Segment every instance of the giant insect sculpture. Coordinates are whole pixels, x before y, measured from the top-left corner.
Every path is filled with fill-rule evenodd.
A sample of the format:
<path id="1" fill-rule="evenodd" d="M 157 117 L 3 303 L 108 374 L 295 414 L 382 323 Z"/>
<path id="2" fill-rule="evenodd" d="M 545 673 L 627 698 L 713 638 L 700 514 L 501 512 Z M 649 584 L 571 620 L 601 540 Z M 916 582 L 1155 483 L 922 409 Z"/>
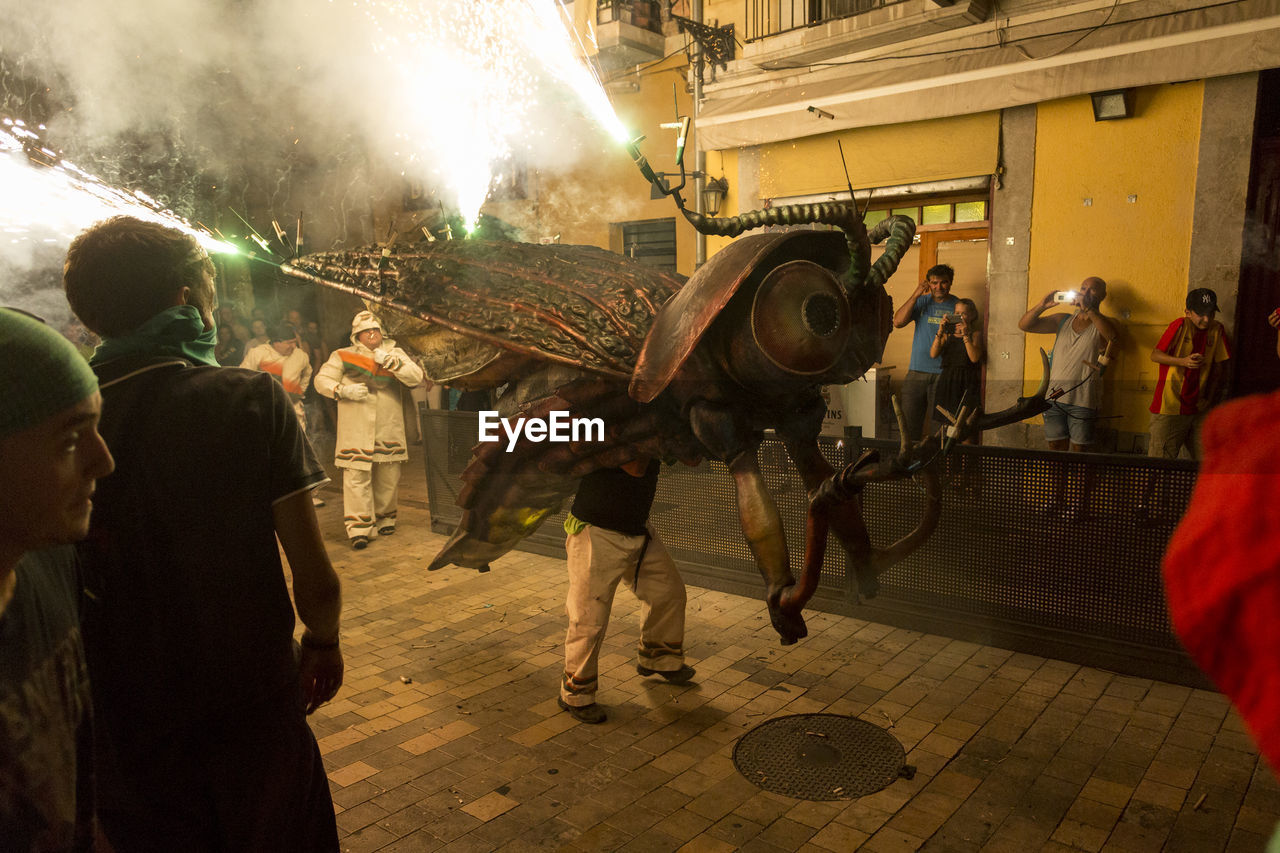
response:
<path id="1" fill-rule="evenodd" d="M 904 441 L 897 456 L 883 462 L 869 453 L 838 473 L 821 455 L 817 439 L 825 410 L 820 387 L 853 381 L 880 359 L 891 327 L 892 305 L 884 286 L 913 240 L 915 225 L 904 216 L 891 216 L 868 230 L 856 203 L 832 203 L 785 206 L 711 219 L 686 208 L 677 187 L 663 187 L 633 144 L 630 151 L 646 177 L 668 193 L 695 229 L 732 237 L 761 226 L 824 224 L 839 230 L 798 229 L 742 236 L 716 254 L 687 281 L 594 247 L 466 240 L 424 242 L 391 251 L 385 247 L 307 255 L 285 267 L 288 274 L 362 296 L 401 344 L 417 353 L 430 380 L 461 389 L 504 388 L 496 404 L 503 417 L 535 419 L 563 411 L 575 418 L 601 418 L 608 428 L 604 441 L 555 444 L 531 441 L 479 443 L 461 479 L 462 521 L 429 568 L 453 564 L 485 570 L 559 508 L 585 473 L 646 457 L 695 464 L 706 457 L 723 461 L 734 480 L 741 527 L 765 582 L 767 611 L 784 645 L 807 635 L 802 610 L 816 589 L 829 529 L 845 545 L 864 594 L 875 594 L 877 576 L 924 542 L 938 523 L 940 503 L 937 468 L 947 445 L 976 431 L 1020 420 L 1046 409 L 1045 387 L 1002 412 L 976 417 L 972 411 L 951 412 L 952 427 L 915 444 Z M 798 583 L 793 574 L 780 515 L 759 468 L 757 450 L 768 428 L 782 441 L 810 496 L 804 556 Z M 861 491 L 869 482 L 917 476 L 925 491 L 924 510 L 915 530 L 887 547 L 874 547 L 862 518 Z M 873 263 L 871 245 L 882 242 L 886 248 Z"/>

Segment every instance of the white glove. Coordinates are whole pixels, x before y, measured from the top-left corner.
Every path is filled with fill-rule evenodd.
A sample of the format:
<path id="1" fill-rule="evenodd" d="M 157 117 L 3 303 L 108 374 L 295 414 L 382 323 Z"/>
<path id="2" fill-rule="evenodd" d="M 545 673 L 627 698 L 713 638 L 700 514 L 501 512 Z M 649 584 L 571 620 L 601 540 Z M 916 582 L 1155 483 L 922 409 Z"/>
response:
<path id="1" fill-rule="evenodd" d="M 350 384 L 348 385 L 339 385 L 335 388 L 338 398 L 353 401 L 360 401 L 366 399 L 369 395 L 369 390 L 364 384 Z"/>
<path id="2" fill-rule="evenodd" d="M 390 351 L 379 349 L 373 352 L 373 359 L 377 365 L 382 365 L 386 359 Z"/>
<path id="3" fill-rule="evenodd" d="M 403 367 L 403 362 L 398 356 L 389 353 L 385 355 L 384 359 L 380 365 L 389 371 L 395 371 Z"/>

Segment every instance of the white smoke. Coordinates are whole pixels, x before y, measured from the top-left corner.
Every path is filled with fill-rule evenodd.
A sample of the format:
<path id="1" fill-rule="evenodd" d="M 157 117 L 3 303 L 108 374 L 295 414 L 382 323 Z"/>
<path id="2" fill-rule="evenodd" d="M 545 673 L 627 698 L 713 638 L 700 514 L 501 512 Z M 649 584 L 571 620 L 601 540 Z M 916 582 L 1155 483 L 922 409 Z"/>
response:
<path id="1" fill-rule="evenodd" d="M 47 87 L 33 92 L 0 91 L 0 104 L 10 109 L 28 107 L 34 98 L 62 107 L 47 116 L 46 140 L 90 161 L 78 164 L 108 180 L 140 185 L 166 205 L 188 216 L 200 197 L 238 210 L 268 208 L 288 226 L 302 207 L 324 237 L 351 245 L 376 238 L 366 231 L 375 199 L 399 191 L 402 177 L 425 182 L 448 209 L 477 202 L 459 197 L 463 174 L 499 168 L 511 155 L 541 169 L 569 169 L 579 152 L 600 146 L 574 144 L 583 137 L 604 140 L 607 134 L 584 113 L 583 97 L 564 83 L 564 61 L 553 73 L 533 52 L 550 49 L 549 38 L 513 30 L 514 8 L 525 0 L 383 2 L 318 0 L 63 0 L 53 3 L 0 0 L 0 70 Z M 0 259 L 17 245 L 0 239 Z M 314 231 L 308 248 L 323 248 Z M 557 0 L 533 0 L 553 8 Z M 269 235 L 268 223 L 254 224 Z"/>

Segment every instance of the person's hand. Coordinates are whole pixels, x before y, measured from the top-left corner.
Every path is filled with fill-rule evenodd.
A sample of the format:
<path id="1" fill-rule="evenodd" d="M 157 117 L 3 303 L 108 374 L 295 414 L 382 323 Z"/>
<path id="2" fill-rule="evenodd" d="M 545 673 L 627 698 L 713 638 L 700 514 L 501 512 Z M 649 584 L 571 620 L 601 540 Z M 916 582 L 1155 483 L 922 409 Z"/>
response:
<path id="1" fill-rule="evenodd" d="M 1280 329 L 1280 308 L 1276 308 L 1267 318 L 1268 323 L 1274 328 Z"/>
<path id="2" fill-rule="evenodd" d="M 376 349 L 373 353 L 373 359 L 377 365 L 382 365 L 388 356 L 388 350 Z"/>
<path id="3" fill-rule="evenodd" d="M 1042 300 L 1040 304 L 1040 309 L 1047 309 L 1052 307 L 1056 304 L 1055 297 L 1058 292 L 1057 290 L 1050 290 Z"/>
<path id="4" fill-rule="evenodd" d="M 388 351 L 384 357 L 381 366 L 390 371 L 395 371 L 404 366 L 404 361 L 397 355 Z"/>
<path id="5" fill-rule="evenodd" d="M 309 715 L 326 702 L 335 696 L 342 684 L 344 673 L 344 662 L 340 647 L 336 644 L 327 648 L 316 648 L 305 643 L 301 645 L 299 664 L 299 686 L 305 713 Z"/>
<path id="6" fill-rule="evenodd" d="M 337 386 L 337 391 L 339 398 L 352 401 L 360 401 L 366 399 L 369 395 L 369 390 L 364 384 L 358 383 L 342 385 Z"/>
<path id="7" fill-rule="evenodd" d="M 949 320 L 944 319 L 940 325 L 938 335 L 944 338 L 952 335 L 955 329 L 955 325 Z"/>
<path id="8" fill-rule="evenodd" d="M 1197 352 L 1182 359 L 1182 363 L 1184 367 L 1192 369 L 1198 368 L 1202 366 L 1204 361 L 1204 355 Z"/>
<path id="9" fill-rule="evenodd" d="M 961 322 L 955 325 L 955 335 L 961 338 L 966 338 L 968 335 L 967 323 Z"/>

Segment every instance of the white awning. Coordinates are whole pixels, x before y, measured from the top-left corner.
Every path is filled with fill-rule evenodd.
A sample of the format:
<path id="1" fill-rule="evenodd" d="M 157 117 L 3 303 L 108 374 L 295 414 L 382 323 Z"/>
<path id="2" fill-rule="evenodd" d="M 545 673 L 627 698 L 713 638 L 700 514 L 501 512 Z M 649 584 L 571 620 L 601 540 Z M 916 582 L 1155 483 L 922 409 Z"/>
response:
<path id="1" fill-rule="evenodd" d="M 1186 20 L 1158 18 L 1101 28 L 1083 42 L 1090 47 L 1028 60 L 1016 47 L 988 48 L 928 60 L 918 64 L 855 72 L 832 79 L 830 69 L 801 76 L 790 86 L 717 98 L 714 92 L 700 106 L 697 130 L 699 148 L 710 150 L 745 147 L 846 129 L 978 113 L 1107 90 L 1216 77 L 1280 67 L 1280 13 L 1188 29 Z M 1201 22 L 1240 15 L 1242 6 L 1277 7 L 1270 2 L 1199 11 Z M 807 108 L 815 106 L 835 116 L 834 120 L 815 117 Z M 726 86 L 725 93 L 743 90 Z"/>

